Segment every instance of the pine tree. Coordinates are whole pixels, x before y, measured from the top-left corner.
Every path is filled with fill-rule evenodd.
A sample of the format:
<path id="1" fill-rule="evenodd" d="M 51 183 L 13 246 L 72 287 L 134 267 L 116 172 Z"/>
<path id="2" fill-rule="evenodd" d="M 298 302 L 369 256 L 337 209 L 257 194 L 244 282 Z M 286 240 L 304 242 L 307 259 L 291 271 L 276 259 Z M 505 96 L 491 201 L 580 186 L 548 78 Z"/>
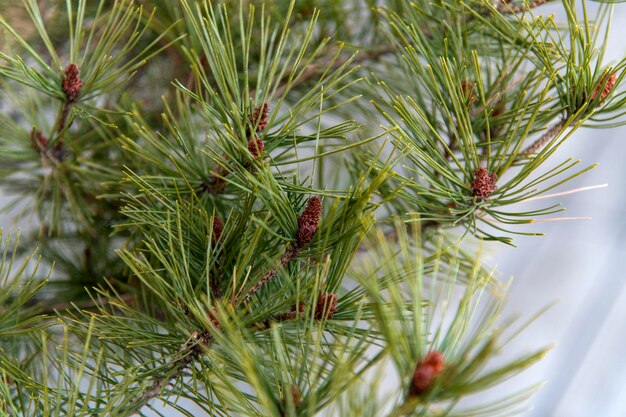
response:
<path id="1" fill-rule="evenodd" d="M 593 15 L 584 0 L 540 1 L 472 0 L 277 0 L 98 0 L 27 0 L 0 3 L 0 76 L 3 111 L 0 115 L 0 191 L 12 199 L 5 209 L 23 229 L 4 228 L 0 236 L 0 416 L 123 416 L 142 415 L 233 416 L 506 416 L 522 413 L 537 386 L 524 387 L 492 402 L 481 394 L 538 362 L 547 351 L 541 345 L 505 364 L 493 358 L 534 319 L 519 323 L 500 317 L 507 287 L 480 258 L 480 242 L 489 240 L 512 245 L 516 234 L 539 234 L 532 221 L 561 211 L 559 204 L 528 212 L 515 204 L 537 198 L 590 169 L 577 160 L 553 161 L 554 151 L 580 127 L 613 128 L 624 123 L 626 96 L 621 86 L 626 61 L 606 62 L 604 54 L 613 5 L 602 4 Z M 544 12 L 544 3 L 556 3 L 564 12 L 564 22 Z"/>

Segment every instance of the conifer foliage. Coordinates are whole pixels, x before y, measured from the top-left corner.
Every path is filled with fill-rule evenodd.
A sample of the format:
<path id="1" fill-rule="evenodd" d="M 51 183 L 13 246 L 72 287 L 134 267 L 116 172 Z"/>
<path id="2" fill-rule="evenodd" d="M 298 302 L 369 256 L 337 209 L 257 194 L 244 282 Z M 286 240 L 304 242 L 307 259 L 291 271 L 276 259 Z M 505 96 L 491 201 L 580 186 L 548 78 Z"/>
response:
<path id="1" fill-rule="evenodd" d="M 527 324 L 500 319 L 506 288 L 480 260 L 476 243 L 485 239 L 512 245 L 515 234 L 541 234 L 528 223 L 561 210 L 560 205 L 523 213 L 516 204 L 546 193 L 593 167 L 579 167 L 577 160 L 554 161 L 555 150 L 580 127 L 614 128 L 624 123 L 626 97 L 622 85 L 626 60 L 607 62 L 603 54 L 613 6 L 582 1 L 402 0 L 113 0 L 26 0 L 0 3 L 0 190 L 9 200 L 4 209 L 10 219 L 0 233 L 0 416 L 9 416 L 405 416 L 510 416 L 523 411 L 536 387 L 530 386 L 498 398 L 484 393 L 534 364 L 546 353 L 540 345 L 507 363 L 492 361 Z"/>

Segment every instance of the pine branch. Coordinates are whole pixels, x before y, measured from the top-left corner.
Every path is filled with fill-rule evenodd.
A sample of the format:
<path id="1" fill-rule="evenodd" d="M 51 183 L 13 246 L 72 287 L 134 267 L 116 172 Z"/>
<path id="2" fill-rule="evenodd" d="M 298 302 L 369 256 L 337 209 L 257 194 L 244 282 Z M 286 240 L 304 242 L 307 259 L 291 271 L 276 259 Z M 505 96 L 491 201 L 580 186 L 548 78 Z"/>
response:
<path id="1" fill-rule="evenodd" d="M 264 286 L 277 276 L 278 270 L 274 268 L 269 271 L 257 282 L 251 287 L 243 298 L 244 302 L 248 300 L 258 291 Z M 297 258 L 298 250 L 294 247 L 289 247 L 281 256 L 279 262 L 280 267 L 286 267 L 288 263 Z"/>
<path id="2" fill-rule="evenodd" d="M 305 208 L 298 220 L 298 229 L 296 235 L 296 244 L 287 248 L 281 257 L 279 263 L 281 267 L 285 267 L 290 262 L 298 257 L 299 252 L 308 245 L 317 231 L 322 211 L 322 204 L 321 200 L 318 196 L 314 196 L 309 199 Z M 274 278 L 277 274 L 277 269 L 272 269 L 250 289 L 243 298 L 244 303 L 253 295 Z"/>
<path id="3" fill-rule="evenodd" d="M 562 118 L 561 120 L 552 127 L 549 130 L 527 147 L 518 154 L 518 157 L 521 158 L 527 157 L 536 153 L 559 134 L 560 134 L 567 125 L 568 121 L 566 118 Z"/>
<path id="4" fill-rule="evenodd" d="M 131 413 L 127 415 L 134 415 L 141 412 L 141 409 L 149 403 L 153 399 L 157 398 L 168 385 L 182 377 L 184 372 L 201 353 L 204 349 L 208 349 L 212 338 L 211 334 L 207 331 L 200 332 L 194 332 L 190 337 L 188 341 L 183 345 L 178 353 L 178 359 L 170 363 L 167 369 L 163 374 L 164 376 L 160 378 L 156 378 L 135 401 L 129 405 L 128 409 Z"/>
<path id="5" fill-rule="evenodd" d="M 178 399 L 187 399 L 208 414 L 274 416 L 337 414 L 362 417 L 429 415 L 437 404 L 450 415 L 509 415 L 530 397 L 533 387 L 463 410 L 464 397 L 495 387 L 542 358 L 542 348 L 494 367 L 491 361 L 521 329 L 499 321 L 505 289 L 474 252 L 458 243 L 467 235 L 509 243 L 518 226 L 561 210 L 555 205 L 525 212 L 517 203 L 562 196 L 546 192 L 586 171 L 570 161 L 540 169 L 574 130 L 590 121 L 607 128 L 622 123 L 626 102 L 620 85 L 625 77 L 626 59 L 608 67 L 604 61 L 609 8 L 601 5 L 597 21 L 564 0 L 565 25 L 537 15 L 544 1 L 323 1 L 318 12 L 306 2 L 269 2 L 263 6 L 227 0 L 155 0 L 153 12 L 136 1 L 52 1 L 44 14 L 36 0 L 24 0 L 28 28 L 16 23 L 0 4 L 0 26 L 9 37 L 0 54 L 0 83 L 12 114 L 0 112 L 0 176 L 2 188 L 28 203 L 24 215 L 35 209 L 42 236 L 29 235 L 27 245 L 42 244 L 42 264 L 55 264 L 55 279 L 35 277 L 38 264 L 21 264 L 22 251 L 0 250 L 0 411 L 14 415 L 134 415 L 154 406 L 156 398 L 186 414 Z M 381 380 L 364 372 L 393 364 L 399 386 L 391 404 L 375 397 Z M 155 55 L 166 48 L 175 61 Z M 456 226 L 460 235 L 436 232 Z M 185 81 L 166 87 L 180 73 Z"/>
<path id="6" fill-rule="evenodd" d="M 527 3 L 515 5 L 512 5 L 510 0 L 499 0 L 499 3 L 497 7 L 498 12 L 505 14 L 509 14 L 522 13 L 527 11 L 538 7 L 552 0 L 533 0 Z"/>
<path id="7" fill-rule="evenodd" d="M 349 63 L 356 66 L 362 63 L 367 63 L 368 65 L 373 65 L 380 59 L 396 52 L 396 47 L 392 45 L 381 45 L 372 50 L 363 50 L 352 56 L 346 56 L 340 59 L 321 59 L 316 62 L 310 64 L 304 69 L 299 77 L 291 82 L 286 77 L 282 80 L 275 94 L 278 97 L 282 96 L 288 87 L 292 89 L 318 77 L 322 74 L 329 71 L 336 70 Z M 331 50 L 327 53 L 331 56 Z M 255 96 L 254 90 L 251 95 Z"/>

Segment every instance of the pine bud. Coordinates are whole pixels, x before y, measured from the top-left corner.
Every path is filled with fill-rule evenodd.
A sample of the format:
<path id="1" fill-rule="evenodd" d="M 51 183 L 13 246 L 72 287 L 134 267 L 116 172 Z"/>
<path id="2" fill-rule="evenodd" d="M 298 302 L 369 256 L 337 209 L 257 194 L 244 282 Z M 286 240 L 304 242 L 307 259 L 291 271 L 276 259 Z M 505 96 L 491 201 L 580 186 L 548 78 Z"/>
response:
<path id="1" fill-rule="evenodd" d="M 291 399 L 293 407 L 297 410 L 302 404 L 303 400 L 299 389 L 296 385 L 292 385 L 290 391 Z M 288 393 L 284 391 L 282 401 L 278 404 L 280 408 L 280 416 L 283 417 L 287 416 L 288 404 Z"/>
<path id="2" fill-rule="evenodd" d="M 411 380 L 410 394 L 414 396 L 421 396 L 430 389 L 433 380 L 439 375 L 440 375 L 444 368 L 444 357 L 442 353 L 437 351 L 430 351 L 423 359 L 418 362 Z"/>
<path id="3" fill-rule="evenodd" d="M 64 78 L 62 87 L 65 94 L 67 103 L 74 103 L 78 98 L 81 89 L 83 85 L 83 81 L 79 78 L 79 67 L 75 64 L 69 64 L 64 71 L 65 76 Z"/>
<path id="4" fill-rule="evenodd" d="M 249 122 L 254 126 L 256 123 L 256 131 L 259 132 L 265 129 L 267 125 L 267 120 L 269 108 L 266 102 L 261 105 L 255 108 L 252 115 L 249 115 L 248 118 Z"/>
<path id="5" fill-rule="evenodd" d="M 201 354 L 203 347 L 207 346 L 212 338 L 211 332 L 205 330 L 201 332 L 195 331 L 192 332 L 188 341 L 183 345 L 183 349 L 191 351 L 191 355 L 187 356 L 185 360 L 189 360 Z"/>
<path id="6" fill-rule="evenodd" d="M 474 196 L 479 200 L 483 200 L 489 197 L 493 192 L 496 188 L 497 177 L 495 173 L 489 173 L 487 169 L 480 166 L 474 173 L 474 178 L 471 185 L 472 187 Z"/>
<path id="7" fill-rule="evenodd" d="M 219 320 L 218 317 L 219 312 L 216 306 L 214 306 L 209 310 L 208 315 L 208 317 L 213 327 L 218 330 L 221 330 L 221 325 Z M 204 330 L 207 331 L 209 330 Z"/>
<path id="8" fill-rule="evenodd" d="M 297 242 L 298 248 L 302 248 L 308 245 L 317 231 L 322 210 L 322 203 L 320 197 L 314 196 L 309 199 L 307 205 L 298 220 Z"/>
<path id="9" fill-rule="evenodd" d="M 465 79 L 461 81 L 461 88 L 463 92 L 465 98 L 469 104 L 469 105 L 473 105 L 477 103 L 478 99 L 475 93 L 474 92 L 474 85 L 468 80 Z"/>
<path id="10" fill-rule="evenodd" d="M 290 311 L 281 315 L 281 319 L 284 320 L 293 320 L 297 318 L 302 314 L 304 313 L 305 309 L 305 304 L 301 302 L 297 305 L 293 305 Z"/>
<path id="11" fill-rule="evenodd" d="M 316 306 L 315 311 L 315 320 L 327 320 L 333 317 L 337 310 L 337 295 L 333 293 L 328 293 L 325 292 L 321 293 Z"/>
<path id="12" fill-rule="evenodd" d="M 224 177 L 228 175 L 228 171 L 222 165 L 218 165 L 215 169 L 215 171 L 209 174 L 209 181 L 203 181 L 200 186 L 203 191 L 209 192 L 213 194 L 219 194 L 224 192 L 226 188 L 227 183 Z"/>
<path id="13" fill-rule="evenodd" d="M 63 142 L 59 140 L 60 141 L 57 141 L 53 149 L 52 150 L 52 157 L 57 161 L 59 162 L 65 159 L 66 154 L 66 150 L 64 146 L 63 147 Z"/>
<path id="14" fill-rule="evenodd" d="M 39 131 L 35 128 L 33 128 L 31 132 L 30 139 L 32 148 L 37 151 L 42 150 L 46 150 L 48 146 L 48 139 Z"/>
<path id="15" fill-rule="evenodd" d="M 221 219 L 217 216 L 213 216 L 212 219 L 212 230 L 211 243 L 213 247 L 220 239 L 222 234 L 223 228 L 223 223 Z"/>
<path id="16" fill-rule="evenodd" d="M 604 100 L 610 93 L 614 87 L 617 79 L 617 75 L 615 72 L 611 74 L 605 74 L 601 79 L 598 85 L 594 91 L 591 96 L 591 102 L 599 95 L 600 99 L 600 105 Z"/>
<path id="17" fill-rule="evenodd" d="M 302 404 L 303 400 L 299 389 L 296 385 L 292 385 L 291 388 L 291 394 L 293 403 L 296 408 L 297 408 Z"/>
<path id="18" fill-rule="evenodd" d="M 258 159 L 262 157 L 264 150 L 265 145 L 264 144 L 263 140 L 259 138 L 254 138 L 249 140 L 247 145 L 250 153 L 254 159 Z"/>
<path id="19" fill-rule="evenodd" d="M 426 365 L 432 367 L 435 376 L 439 375 L 443 371 L 444 365 L 444 356 L 441 352 L 437 351 L 431 351 L 427 353 L 427 354 L 421 362 Z"/>

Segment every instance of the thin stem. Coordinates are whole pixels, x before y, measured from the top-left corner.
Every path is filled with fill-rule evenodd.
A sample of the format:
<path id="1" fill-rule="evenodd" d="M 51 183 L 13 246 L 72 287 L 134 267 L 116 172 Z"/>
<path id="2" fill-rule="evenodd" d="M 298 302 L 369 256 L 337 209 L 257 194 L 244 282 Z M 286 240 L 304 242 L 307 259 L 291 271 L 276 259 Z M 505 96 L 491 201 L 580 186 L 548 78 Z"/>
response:
<path id="1" fill-rule="evenodd" d="M 159 396 L 167 385 L 181 377 L 185 369 L 187 369 L 192 361 L 198 357 L 204 348 L 208 346 L 212 338 L 211 334 L 205 331 L 201 333 L 194 332 L 189 339 L 181 348 L 179 352 L 180 358 L 172 362 L 165 372 L 163 377 L 155 379 L 148 389 L 141 394 L 129 407 L 130 415 L 136 414 L 153 399 Z"/>
<path id="2" fill-rule="evenodd" d="M 521 152 L 517 158 L 526 157 L 537 152 L 538 151 L 555 137 L 565 128 L 567 123 L 567 119 L 563 118 L 555 125 L 551 128 L 543 135 Z"/>
<path id="3" fill-rule="evenodd" d="M 407 395 L 404 399 L 402 403 L 398 404 L 388 415 L 388 417 L 403 417 L 409 415 L 414 411 L 416 407 L 419 402 L 419 397 L 411 396 Z"/>
<path id="4" fill-rule="evenodd" d="M 65 102 L 64 100 L 58 119 L 57 117 L 56 130 L 55 128 L 56 133 L 61 133 L 65 128 L 68 115 L 72 105 L 72 103 L 70 103 L 66 100 Z"/>
<path id="5" fill-rule="evenodd" d="M 282 96 L 287 88 L 292 88 L 302 84 L 312 79 L 316 76 L 324 72 L 331 70 L 337 69 L 344 65 L 352 56 L 350 56 L 330 62 L 326 59 L 321 59 L 308 65 L 303 72 L 301 76 L 290 84 L 288 75 L 282 80 L 274 95 L 278 97 Z M 394 45 L 384 45 L 370 51 L 361 51 L 351 62 L 356 65 L 363 62 L 376 60 L 395 51 Z M 251 97 L 255 95 L 256 90 L 250 92 Z"/>
<path id="6" fill-rule="evenodd" d="M 248 299 L 276 276 L 278 271 L 275 267 L 265 274 L 265 276 L 254 285 L 246 294 L 243 299 L 243 301 L 247 301 Z M 287 265 L 291 261 L 297 257 L 298 253 L 298 248 L 294 246 L 295 247 L 289 247 L 283 254 L 280 259 L 280 266 L 283 267 Z"/>
<path id="7" fill-rule="evenodd" d="M 533 9 L 542 5 L 548 2 L 550 0 L 536 0 L 532 1 L 527 4 L 512 5 L 508 4 L 508 1 L 500 0 L 497 9 L 500 13 L 505 14 L 512 14 L 521 13 Z"/>

